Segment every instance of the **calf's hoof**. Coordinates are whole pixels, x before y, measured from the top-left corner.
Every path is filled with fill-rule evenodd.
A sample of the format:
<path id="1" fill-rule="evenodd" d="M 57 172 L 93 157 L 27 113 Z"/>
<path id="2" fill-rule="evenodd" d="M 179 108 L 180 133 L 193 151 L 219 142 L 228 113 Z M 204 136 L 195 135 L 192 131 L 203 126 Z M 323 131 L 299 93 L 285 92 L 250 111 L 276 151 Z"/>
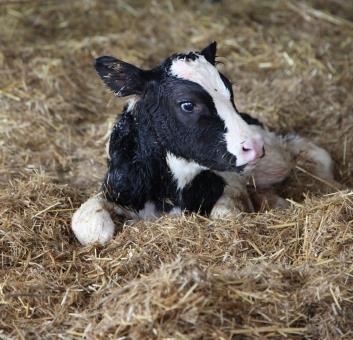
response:
<path id="1" fill-rule="evenodd" d="M 98 242 L 99 244 L 104 244 L 111 240 L 114 234 L 115 226 L 110 214 L 105 208 L 103 199 L 98 197 L 92 197 L 82 204 L 78 210 L 74 214 L 72 218 L 71 227 L 77 239 L 82 245 L 86 245 Z"/>
<path id="2" fill-rule="evenodd" d="M 228 218 L 242 212 L 253 212 L 253 206 L 248 195 L 244 193 L 240 193 L 242 194 L 230 196 L 226 195 L 221 196 L 212 209 L 210 215 L 210 219 L 215 219 Z"/>
<path id="3" fill-rule="evenodd" d="M 224 205 L 217 205 L 219 206 L 214 206 L 210 214 L 210 218 L 213 219 L 217 220 L 218 219 L 228 218 L 234 215 L 235 212 L 231 209 L 227 207 Z"/>

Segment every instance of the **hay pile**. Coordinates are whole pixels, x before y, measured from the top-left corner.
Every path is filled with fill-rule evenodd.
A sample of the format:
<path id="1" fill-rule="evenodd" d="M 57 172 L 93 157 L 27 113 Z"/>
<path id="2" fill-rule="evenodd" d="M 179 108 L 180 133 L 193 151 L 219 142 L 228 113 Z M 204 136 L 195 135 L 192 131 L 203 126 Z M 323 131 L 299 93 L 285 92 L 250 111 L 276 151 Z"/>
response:
<path id="1" fill-rule="evenodd" d="M 332 194 L 325 184 L 298 170 L 280 189 L 293 203 L 289 210 L 237 216 L 233 219 L 215 222 L 198 216 L 186 216 L 179 219 L 163 218 L 153 223 L 140 223 L 122 229 L 107 247 L 80 247 L 70 231 L 70 219 L 74 210 L 98 188 L 105 169 L 104 145 L 112 123 L 122 103 L 105 90 L 91 66 L 93 57 L 110 54 L 145 67 L 153 66 L 172 52 L 200 48 L 213 39 L 218 40 L 223 70 L 234 82 L 238 107 L 257 116 L 275 131 L 296 131 L 328 149 L 335 159 L 337 180 L 348 187 L 353 187 L 353 4 L 348 1 L 224 1 L 220 3 L 176 1 L 159 2 L 129 1 L 0 1 L 0 224 L 0 338 L 76 338 L 84 336 L 91 338 L 221 338 L 322 338 L 353 337 L 353 192 L 348 190 Z"/>

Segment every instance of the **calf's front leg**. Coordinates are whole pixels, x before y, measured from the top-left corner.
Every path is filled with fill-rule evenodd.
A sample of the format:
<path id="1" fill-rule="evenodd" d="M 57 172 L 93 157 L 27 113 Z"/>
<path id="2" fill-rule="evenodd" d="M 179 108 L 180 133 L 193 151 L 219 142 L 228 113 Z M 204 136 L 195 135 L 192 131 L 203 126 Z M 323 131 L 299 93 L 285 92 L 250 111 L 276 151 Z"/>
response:
<path id="1" fill-rule="evenodd" d="M 215 219 L 224 218 L 242 212 L 254 212 L 254 208 L 249 195 L 245 184 L 243 179 L 239 175 L 232 173 L 228 173 L 218 173 L 226 182 L 223 193 L 217 201 L 212 209 L 210 214 L 210 218 Z"/>

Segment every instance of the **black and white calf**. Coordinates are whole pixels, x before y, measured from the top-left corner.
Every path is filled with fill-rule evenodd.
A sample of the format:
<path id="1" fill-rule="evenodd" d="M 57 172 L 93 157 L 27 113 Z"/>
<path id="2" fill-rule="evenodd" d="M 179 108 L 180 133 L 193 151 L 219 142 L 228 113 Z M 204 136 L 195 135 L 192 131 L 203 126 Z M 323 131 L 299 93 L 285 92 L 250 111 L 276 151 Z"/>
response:
<path id="1" fill-rule="evenodd" d="M 150 70 L 143 70 L 112 57 L 101 57 L 96 60 L 95 68 L 105 84 L 119 96 L 133 96 L 116 122 L 110 137 L 108 156 L 108 169 L 102 185 L 102 195 L 90 199 L 80 207 L 73 217 L 72 228 L 81 244 L 96 242 L 104 243 L 113 237 L 114 227 L 109 211 L 112 207 L 117 212 L 131 218 L 152 219 L 164 213 L 179 214 L 183 211 L 196 212 L 215 218 L 227 216 L 235 211 L 254 211 L 246 186 L 247 181 L 251 177 L 257 188 L 266 188 L 285 179 L 295 164 L 295 156 L 304 152 L 315 167 L 315 174 L 327 178 L 332 178 L 331 160 L 327 152 L 304 139 L 296 136 L 280 137 L 266 131 L 258 120 L 238 111 L 235 107 L 231 82 L 216 69 L 216 43 L 212 43 L 200 52 L 172 55 L 158 66 Z M 278 197 L 278 206 L 282 200 Z"/>

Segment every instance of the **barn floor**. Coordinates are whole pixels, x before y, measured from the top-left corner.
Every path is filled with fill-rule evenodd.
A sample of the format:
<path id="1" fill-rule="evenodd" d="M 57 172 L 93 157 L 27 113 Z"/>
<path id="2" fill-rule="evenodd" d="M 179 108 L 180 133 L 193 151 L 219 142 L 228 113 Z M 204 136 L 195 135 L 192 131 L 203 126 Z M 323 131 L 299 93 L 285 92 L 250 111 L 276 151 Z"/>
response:
<path id="1" fill-rule="evenodd" d="M 97 190 L 105 169 L 104 146 L 113 121 L 123 104 L 105 89 L 92 68 L 92 59 L 98 55 L 110 54 L 145 67 L 154 65 L 173 52 L 201 48 L 214 39 L 219 42 L 220 67 L 234 82 L 237 107 L 260 118 L 273 130 L 284 132 L 295 131 L 310 138 L 331 152 L 335 162 L 337 180 L 349 189 L 353 184 L 353 2 L 344 0 L 282 1 L 224 1 L 220 3 L 177 1 L 156 2 L 130 1 L 20 1 L 2 0 L 0 4 L 0 264 L 0 338 L 111 338 L 124 337 L 137 339 L 148 338 L 192 339 L 295 338 L 332 339 L 340 337 L 353 338 L 353 191 L 340 191 L 298 169 L 279 189 L 292 204 L 291 209 L 236 216 L 232 219 L 215 222 L 199 216 L 185 216 L 179 219 L 163 218 L 154 223 L 140 223 L 124 227 L 107 246 L 81 247 L 70 232 L 70 219 L 74 210 Z"/>

